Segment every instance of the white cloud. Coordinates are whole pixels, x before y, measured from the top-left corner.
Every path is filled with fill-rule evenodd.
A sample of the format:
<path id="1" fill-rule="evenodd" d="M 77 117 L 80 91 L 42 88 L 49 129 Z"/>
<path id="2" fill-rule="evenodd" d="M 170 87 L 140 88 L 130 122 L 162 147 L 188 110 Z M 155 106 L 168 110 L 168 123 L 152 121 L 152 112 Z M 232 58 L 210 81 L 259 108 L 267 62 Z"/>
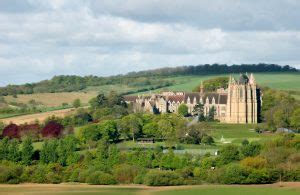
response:
<path id="1" fill-rule="evenodd" d="M 254 9 L 263 4 L 261 1 L 253 3 L 249 1 L 246 3 L 239 1 L 231 7 L 221 1 L 212 4 L 207 1 L 203 1 L 199 4 L 194 1 L 177 1 L 173 4 L 168 4 L 168 1 L 128 1 L 122 4 L 115 1 L 101 1 L 102 7 L 87 1 L 40 1 L 30 0 L 27 6 L 29 10 L 18 8 L 22 11 L 0 11 L 0 85 L 11 83 L 20 83 L 41 80 L 57 74 L 75 74 L 84 75 L 88 74 L 105 75 L 124 73 L 130 71 L 169 66 L 208 63 L 248 63 L 269 62 L 283 64 L 290 63 L 294 65 L 300 64 L 300 29 L 288 27 L 295 21 L 274 21 L 274 15 L 270 10 Z M 288 4 L 298 8 L 299 4 L 289 0 Z M 276 2 L 269 7 L 277 7 Z M 261 27 L 267 21 L 266 28 Z M 187 20 L 195 19 L 195 23 Z M 284 11 L 278 15 L 285 15 Z M 190 10 L 185 12 L 184 8 Z M 292 8 L 290 14 L 294 13 Z M 232 18 L 240 15 L 241 17 Z"/>

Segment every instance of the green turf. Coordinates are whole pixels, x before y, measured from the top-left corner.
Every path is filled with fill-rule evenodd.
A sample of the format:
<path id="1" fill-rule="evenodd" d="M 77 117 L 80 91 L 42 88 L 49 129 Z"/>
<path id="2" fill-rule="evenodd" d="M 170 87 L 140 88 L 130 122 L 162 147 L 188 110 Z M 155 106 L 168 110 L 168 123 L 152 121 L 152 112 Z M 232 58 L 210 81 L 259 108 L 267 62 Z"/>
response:
<path id="1" fill-rule="evenodd" d="M 255 73 L 254 75 L 259 86 L 267 86 L 271 88 L 283 90 L 291 90 L 300 91 L 300 85 L 297 83 L 300 83 L 300 74 L 298 73 Z M 195 88 L 200 85 L 201 81 L 202 81 L 213 78 L 223 76 L 228 76 L 228 74 L 222 74 L 218 75 L 207 75 L 187 76 L 183 76 L 169 77 L 165 79 L 172 81 L 175 84 L 165 89 L 166 89 L 178 91 L 191 91 Z M 240 76 L 238 74 L 234 74 L 234 77 L 237 78 Z M 157 89 L 159 90 L 154 90 L 156 91 L 163 90 L 161 89 Z"/>
<path id="2" fill-rule="evenodd" d="M 194 195 L 198 194 L 205 195 L 295 195 L 300 193 L 299 188 L 298 189 L 292 188 L 285 188 L 263 187 L 255 187 L 233 186 L 221 186 L 223 187 L 216 186 L 213 186 L 209 187 L 200 187 L 192 189 L 174 190 L 165 191 L 156 193 L 156 195 Z"/>
<path id="3" fill-rule="evenodd" d="M 196 194 L 203 195 L 296 195 L 300 193 L 299 187 L 289 187 L 267 186 L 237 186 L 239 185 L 231 186 L 220 186 L 216 185 L 194 186 L 185 188 L 184 186 L 168 187 L 169 188 L 162 187 L 156 188 L 134 187 L 134 186 L 125 188 L 121 186 L 112 187 L 94 186 L 90 186 L 86 185 L 82 186 L 78 185 L 53 185 L 49 186 L 45 185 L 36 185 L 35 184 L 28 186 L 16 185 L 12 185 L 8 187 L 0 185 L 0 195 L 5 194 L 5 195 L 16 194 L 37 194 L 48 195 L 52 194 L 57 195 L 57 194 L 64 195 L 73 194 L 80 195 L 89 194 L 87 195 L 95 194 L 118 195 L 116 194 L 129 195 L 141 195 L 145 194 L 154 195 L 198 195 Z"/>

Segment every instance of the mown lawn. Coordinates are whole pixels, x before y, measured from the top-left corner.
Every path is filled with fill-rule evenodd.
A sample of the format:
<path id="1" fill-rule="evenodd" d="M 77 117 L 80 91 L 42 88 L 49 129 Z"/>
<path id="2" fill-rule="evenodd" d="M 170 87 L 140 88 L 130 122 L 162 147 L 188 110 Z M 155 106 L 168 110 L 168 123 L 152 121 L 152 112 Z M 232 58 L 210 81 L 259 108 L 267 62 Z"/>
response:
<path id="1" fill-rule="evenodd" d="M 298 195 L 300 191 L 299 185 L 290 187 L 280 187 L 275 184 L 267 186 L 265 185 L 240 186 L 236 185 L 232 186 L 213 185 L 193 186 L 158 187 L 134 186 L 96 186 L 72 184 L 45 185 L 41 184 L 27 184 L 23 185 L 0 185 L 0 195 L 23 194 L 31 194 L 54 195 L 58 194 L 62 195 L 73 194 L 80 195 L 89 194 L 98 194 L 115 195 L 119 194 L 126 195 L 142 195 L 146 194 L 153 195 L 194 195 L 198 194 L 205 195 Z"/>
<path id="2" fill-rule="evenodd" d="M 257 186 L 253 187 L 253 186 L 249 187 L 241 186 L 217 186 L 211 185 L 213 186 L 205 187 L 196 187 L 189 189 L 178 189 L 174 190 L 162 191 L 155 194 L 160 195 L 194 195 L 198 194 L 205 195 L 295 195 L 300 193 L 300 189 L 298 188 L 289 188 L 269 187 Z"/>

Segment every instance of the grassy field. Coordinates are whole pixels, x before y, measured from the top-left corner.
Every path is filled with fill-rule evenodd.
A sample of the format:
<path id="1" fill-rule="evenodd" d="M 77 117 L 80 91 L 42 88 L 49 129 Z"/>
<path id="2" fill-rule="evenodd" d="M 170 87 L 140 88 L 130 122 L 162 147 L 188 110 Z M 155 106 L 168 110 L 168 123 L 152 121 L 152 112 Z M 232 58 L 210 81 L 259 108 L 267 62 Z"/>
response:
<path id="1" fill-rule="evenodd" d="M 67 115 L 69 115 L 75 112 L 75 109 L 72 108 L 68 109 L 56 110 L 47 112 L 32 114 L 17 116 L 9 118 L 6 118 L 0 119 L 0 122 L 2 122 L 6 124 L 8 124 L 11 122 L 15 123 L 16 124 L 21 124 L 34 122 L 36 120 L 42 121 L 49 117 L 54 116 L 52 115 L 59 117 L 63 117 Z"/>
<path id="2" fill-rule="evenodd" d="M 66 103 L 71 104 L 75 99 L 79 98 L 83 104 L 87 104 L 90 99 L 95 96 L 99 93 L 107 93 L 112 90 L 122 93 L 126 92 L 137 89 L 132 87 L 125 85 L 116 84 L 118 85 L 106 85 L 102 86 L 90 87 L 82 91 L 78 92 L 49 93 L 42 93 L 23 95 L 18 95 L 16 99 L 12 96 L 6 96 L 5 99 L 8 102 L 12 102 L 27 103 L 31 100 L 34 100 L 48 107 L 54 107 L 62 105 L 62 103 Z M 275 89 L 288 90 L 300 91 L 300 74 L 298 73 L 256 73 L 255 76 L 257 83 L 261 86 L 267 86 Z M 228 76 L 228 74 L 221 75 L 210 75 L 188 76 L 167 77 L 166 79 L 173 82 L 175 84 L 167 88 L 171 90 L 186 91 L 192 91 L 196 87 L 203 81 L 214 77 L 223 76 Z M 163 89 L 158 89 L 154 91 L 162 90 Z M 239 77 L 236 73 L 235 77 Z"/>
<path id="3" fill-rule="evenodd" d="M 54 195 L 58 194 L 62 195 L 73 194 L 79 195 L 90 194 L 98 194 L 115 195 L 119 194 L 126 195 L 146 195 L 144 194 L 153 195 L 192 195 L 196 194 L 207 195 L 274 195 L 296 195 L 300 193 L 300 187 L 299 183 L 283 183 L 283 186 L 280 188 L 278 184 L 266 185 L 253 185 L 249 186 L 239 185 L 230 186 L 218 185 L 189 186 L 150 187 L 137 185 L 137 186 L 123 185 L 125 186 L 94 186 L 83 184 L 37 184 L 8 185 L 0 185 L 0 195 L 8 195 L 15 194 L 26 195 L 33 194 Z"/>
<path id="4" fill-rule="evenodd" d="M 35 94 L 17 95 L 17 99 L 12 96 L 6 96 L 5 99 L 6 102 L 14 102 L 27 104 L 30 100 L 34 100 L 39 103 L 43 104 L 44 106 L 51 107 L 56 107 L 60 106 L 64 103 L 72 104 L 72 103 L 76 98 L 80 99 L 83 104 L 87 104 L 90 99 L 98 94 L 97 91 L 90 91 L 86 92 L 73 92 L 53 93 L 39 93 Z"/>
<path id="5" fill-rule="evenodd" d="M 291 90 L 300 91 L 300 85 L 297 83 L 300 83 L 300 74 L 298 73 L 255 73 L 254 75 L 259 86 L 267 86 L 271 88 L 283 90 Z M 178 90 L 191 91 L 196 87 L 203 81 L 214 77 L 224 76 L 228 76 L 228 74 L 224 74 L 224 75 L 192 76 L 184 76 L 174 77 L 168 78 L 171 80 L 176 82 L 176 84 L 172 86 L 171 86 L 167 89 L 174 90 Z M 237 78 L 238 78 L 239 74 L 233 75 Z"/>

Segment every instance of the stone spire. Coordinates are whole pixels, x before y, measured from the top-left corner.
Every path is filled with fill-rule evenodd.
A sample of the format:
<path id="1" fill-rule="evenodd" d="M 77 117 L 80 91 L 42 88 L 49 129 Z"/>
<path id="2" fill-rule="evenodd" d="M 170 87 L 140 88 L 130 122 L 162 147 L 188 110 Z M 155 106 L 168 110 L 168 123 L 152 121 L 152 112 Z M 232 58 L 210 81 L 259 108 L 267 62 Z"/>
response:
<path id="1" fill-rule="evenodd" d="M 203 81 L 201 81 L 200 88 L 200 95 L 202 96 L 204 94 L 204 90 Z"/>
<path id="2" fill-rule="evenodd" d="M 254 85 L 256 85 L 256 81 L 252 73 L 251 72 L 249 79 L 249 84 Z"/>

